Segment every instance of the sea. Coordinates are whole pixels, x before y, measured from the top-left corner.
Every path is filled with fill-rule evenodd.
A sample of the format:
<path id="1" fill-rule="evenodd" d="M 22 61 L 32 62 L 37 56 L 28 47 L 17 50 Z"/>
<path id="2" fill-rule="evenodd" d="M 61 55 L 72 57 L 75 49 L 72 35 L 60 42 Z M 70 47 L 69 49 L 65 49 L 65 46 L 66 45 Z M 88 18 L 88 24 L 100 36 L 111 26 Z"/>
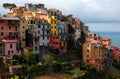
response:
<path id="1" fill-rule="evenodd" d="M 111 39 L 112 45 L 116 46 L 120 48 L 120 32 L 94 32 L 97 34 L 103 37 L 106 37 Z"/>
<path id="2" fill-rule="evenodd" d="M 102 37 L 106 37 L 111 39 L 112 45 L 117 47 L 120 48 L 120 23 L 89 23 L 85 25 L 89 26 L 90 31 L 99 35 Z"/>

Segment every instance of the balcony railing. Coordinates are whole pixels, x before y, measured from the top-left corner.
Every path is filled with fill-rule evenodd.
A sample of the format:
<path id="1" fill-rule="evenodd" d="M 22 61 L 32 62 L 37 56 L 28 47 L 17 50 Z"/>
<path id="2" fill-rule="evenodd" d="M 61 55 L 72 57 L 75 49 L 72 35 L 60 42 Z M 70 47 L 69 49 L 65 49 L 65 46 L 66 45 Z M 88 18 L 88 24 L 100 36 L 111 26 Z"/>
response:
<path id="1" fill-rule="evenodd" d="M 8 25 L 13 26 L 13 25 L 16 26 L 20 25 L 20 23 L 8 23 Z"/>

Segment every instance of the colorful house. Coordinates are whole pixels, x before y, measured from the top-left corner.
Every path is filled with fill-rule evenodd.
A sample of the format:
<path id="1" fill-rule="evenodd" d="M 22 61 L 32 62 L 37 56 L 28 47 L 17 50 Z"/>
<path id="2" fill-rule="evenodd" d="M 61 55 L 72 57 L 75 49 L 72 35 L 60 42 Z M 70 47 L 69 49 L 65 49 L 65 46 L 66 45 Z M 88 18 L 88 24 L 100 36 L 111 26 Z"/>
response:
<path id="1" fill-rule="evenodd" d="M 104 55 L 105 57 L 104 52 L 104 48 L 101 44 L 97 43 L 95 43 L 87 42 L 83 44 L 83 54 L 82 52 L 83 58 L 83 62 L 87 64 L 91 64 L 98 70 L 104 70 Z"/>
<path id="2" fill-rule="evenodd" d="M 113 55 L 114 57 L 113 51 L 111 47 L 103 49 L 105 50 L 105 60 L 104 61 L 105 65 L 105 69 L 107 69 L 112 65 L 113 59 Z"/>
<path id="3" fill-rule="evenodd" d="M 36 34 L 39 41 L 40 42 L 39 45 L 49 46 L 50 44 L 50 26 L 46 20 L 42 19 L 37 19 L 37 23 L 35 24 L 37 24 L 36 28 L 37 26 L 36 30 Z"/>
<path id="4" fill-rule="evenodd" d="M 27 26 L 27 21 L 23 18 L 22 20 L 21 18 L 19 31 L 20 35 L 20 40 L 22 50 L 26 45 L 25 41 L 26 37 L 26 31 L 28 27 Z"/>
<path id="5" fill-rule="evenodd" d="M 54 48 L 59 49 L 60 52 L 66 52 L 67 50 L 67 45 L 65 41 L 66 35 L 66 27 L 64 23 L 62 23 L 58 22 L 56 18 L 53 16 L 49 18 L 48 19 L 48 23 L 49 23 L 51 27 L 50 34 L 51 32 L 50 42 L 50 46 Z"/>
<path id="6" fill-rule="evenodd" d="M 103 45 L 107 48 L 109 48 L 111 44 L 111 39 L 103 37 L 102 38 L 102 45 Z"/>
<path id="7" fill-rule="evenodd" d="M 52 8 L 48 10 L 48 16 L 53 16 L 57 18 L 59 20 L 60 20 L 62 16 L 62 12 L 56 9 Z"/>
<path id="8" fill-rule="evenodd" d="M 114 53 L 113 59 L 119 61 L 120 59 L 120 49 L 118 47 L 112 46 L 111 47 L 113 51 L 113 55 Z"/>
<path id="9" fill-rule="evenodd" d="M 86 40 L 88 42 L 101 43 L 101 37 L 98 35 L 94 33 L 87 33 Z"/>
<path id="10" fill-rule="evenodd" d="M 18 49 L 17 45 L 18 47 L 18 41 L 16 40 L 2 40 L 2 41 L 4 44 L 4 55 L 7 56 L 20 55 L 21 53 L 22 52 Z"/>
<path id="11" fill-rule="evenodd" d="M 3 39 L 19 39 L 19 32 L 18 32 L 20 25 L 20 19 L 16 17 L 0 17 L 0 29 L 1 27 L 0 32 L 0 40 Z"/>

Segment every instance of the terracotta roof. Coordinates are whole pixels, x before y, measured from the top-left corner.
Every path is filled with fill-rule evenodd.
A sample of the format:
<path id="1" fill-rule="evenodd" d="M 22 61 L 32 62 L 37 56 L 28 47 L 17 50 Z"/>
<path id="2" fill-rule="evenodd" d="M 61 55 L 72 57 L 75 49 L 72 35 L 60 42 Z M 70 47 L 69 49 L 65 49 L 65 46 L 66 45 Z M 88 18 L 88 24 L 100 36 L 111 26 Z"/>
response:
<path id="1" fill-rule="evenodd" d="M 6 42 L 9 43 L 16 43 L 18 41 L 16 40 L 1 40 L 6 43 Z"/>
<path id="2" fill-rule="evenodd" d="M 109 38 L 103 37 L 102 36 L 102 40 L 111 40 Z"/>
<path id="3" fill-rule="evenodd" d="M 0 17 L 1 20 L 21 20 L 17 17 Z"/>

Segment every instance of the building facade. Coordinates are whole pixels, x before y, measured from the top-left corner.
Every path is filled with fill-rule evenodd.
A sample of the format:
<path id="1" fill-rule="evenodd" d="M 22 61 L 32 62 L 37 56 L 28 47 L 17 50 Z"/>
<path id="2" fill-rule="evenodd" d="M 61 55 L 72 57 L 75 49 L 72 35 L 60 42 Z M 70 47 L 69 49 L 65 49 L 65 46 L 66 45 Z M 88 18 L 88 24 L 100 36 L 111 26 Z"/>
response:
<path id="1" fill-rule="evenodd" d="M 18 30 L 20 26 L 20 19 L 16 17 L 0 17 L 0 39 L 19 39 L 19 34 Z"/>
<path id="2" fill-rule="evenodd" d="M 4 44 L 4 55 L 7 56 L 20 55 L 21 53 L 21 52 L 17 47 L 18 45 L 17 40 L 2 40 L 2 41 Z"/>
<path id="3" fill-rule="evenodd" d="M 93 43 L 87 42 L 88 43 L 84 43 L 83 46 L 83 54 L 82 52 L 83 58 L 83 62 L 88 63 L 86 64 L 91 64 L 98 70 L 104 70 L 104 55 L 105 57 L 104 52 L 104 48 L 101 44 L 97 43 Z"/>
<path id="4" fill-rule="evenodd" d="M 111 46 L 111 47 L 113 51 L 113 59 L 119 61 L 120 59 L 120 49 L 119 48 L 115 46 Z"/>
<path id="5" fill-rule="evenodd" d="M 101 37 L 98 35 L 94 33 L 87 33 L 86 40 L 88 42 L 101 43 Z"/>

